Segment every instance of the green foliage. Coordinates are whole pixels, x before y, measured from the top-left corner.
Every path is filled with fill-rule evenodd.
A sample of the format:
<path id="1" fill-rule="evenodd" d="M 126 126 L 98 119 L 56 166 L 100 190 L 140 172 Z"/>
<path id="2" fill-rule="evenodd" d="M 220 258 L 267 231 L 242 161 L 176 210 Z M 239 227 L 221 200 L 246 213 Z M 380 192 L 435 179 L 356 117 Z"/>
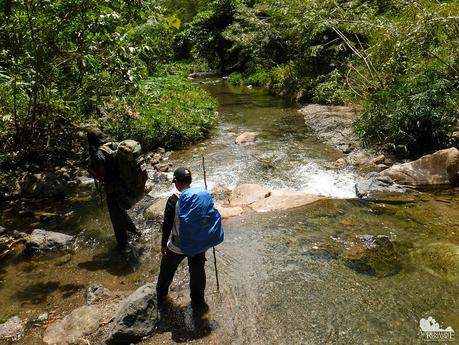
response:
<path id="1" fill-rule="evenodd" d="M 155 76 L 147 79 L 142 83 L 139 92 L 129 100 L 129 107 L 125 104 L 115 103 L 110 115 L 105 123 L 105 128 L 110 135 L 115 138 L 123 138 L 128 137 L 138 140 L 147 149 L 163 146 L 173 148 L 194 142 L 205 137 L 216 122 L 216 109 L 217 105 L 214 99 L 203 89 L 192 85 L 191 82 L 179 75 L 169 74 L 171 70 L 183 71 L 184 65 L 178 66 L 167 66 Z"/>
<path id="2" fill-rule="evenodd" d="M 427 151 L 443 147 L 447 144 L 449 132 L 459 119 L 459 98 L 458 85 L 436 74 L 415 76 L 411 79 L 402 79 L 393 89 L 380 91 L 371 96 L 365 104 L 363 113 L 357 124 L 357 132 L 363 143 L 367 144 L 374 143 L 387 146 L 397 152 L 412 155 L 422 154 Z"/>

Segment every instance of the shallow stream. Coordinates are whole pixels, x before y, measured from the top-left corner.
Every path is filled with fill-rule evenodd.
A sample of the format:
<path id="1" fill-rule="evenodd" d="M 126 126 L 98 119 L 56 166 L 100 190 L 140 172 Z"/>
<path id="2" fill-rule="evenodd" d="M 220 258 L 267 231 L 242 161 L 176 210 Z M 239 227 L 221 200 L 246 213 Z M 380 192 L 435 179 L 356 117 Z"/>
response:
<path id="1" fill-rule="evenodd" d="M 208 336 L 194 340 L 196 344 L 423 344 L 418 337 L 420 319 L 432 316 L 444 328 L 459 329 L 459 188 L 411 193 L 370 202 L 355 199 L 354 186 L 357 175 L 355 171 L 335 168 L 334 161 L 343 156 L 340 152 L 319 142 L 306 126 L 302 117 L 293 106 L 260 90 L 233 88 L 216 79 L 203 85 L 220 100 L 220 123 L 206 142 L 173 153 L 168 160 L 175 166 L 186 165 L 194 172 L 194 186 L 203 186 L 202 156 L 205 157 L 208 184 L 210 188 L 218 184 L 232 188 L 241 183 L 256 183 L 276 188 L 304 191 L 329 197 L 325 200 L 295 210 L 245 215 L 225 221 L 226 240 L 217 250 L 221 292 L 216 292 L 212 254 L 208 253 L 207 271 L 208 281 L 207 293 L 212 331 Z M 15 315 L 32 320 L 47 310 L 55 319 L 84 304 L 84 290 L 93 282 L 114 290 L 130 290 L 156 279 L 159 259 L 159 225 L 144 222 L 141 215 L 143 208 L 157 198 L 172 193 L 171 184 L 159 183 L 148 199 L 135 210 L 134 214 L 144 237 L 128 251 L 120 252 L 116 247 L 106 208 L 101 210 L 97 200 L 82 193 L 45 209 L 59 213 L 74 212 L 65 222 L 41 227 L 76 235 L 78 239 L 75 251 L 32 258 L 21 256 L 0 262 L 0 322 Z M 359 273 L 333 257 L 310 254 L 310 249 L 318 244 L 365 234 L 390 236 L 400 257 L 401 267 L 397 274 L 381 277 Z M 10 210 L 3 210 L 1 222 L 24 232 L 39 226 L 33 219 L 19 218 Z M 186 266 L 183 266 L 174 282 L 172 296 L 181 303 L 187 304 Z M 253 144 L 236 146 L 234 138 L 244 131 L 259 132 L 258 140 Z M 143 342 L 143 344 L 172 343 L 179 340 L 165 332 Z M 41 329 L 34 329 L 18 344 L 40 344 Z M 43 205 L 30 205 L 32 209 L 43 209 Z"/>

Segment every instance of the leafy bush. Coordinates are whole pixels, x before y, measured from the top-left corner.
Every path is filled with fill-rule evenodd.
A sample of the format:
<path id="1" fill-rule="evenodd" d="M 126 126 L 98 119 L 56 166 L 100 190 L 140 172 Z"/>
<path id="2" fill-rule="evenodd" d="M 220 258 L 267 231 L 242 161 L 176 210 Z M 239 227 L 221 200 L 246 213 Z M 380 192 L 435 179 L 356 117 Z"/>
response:
<path id="1" fill-rule="evenodd" d="M 418 155 L 445 146 L 448 141 L 448 133 L 459 118 L 458 85 L 439 76 L 433 75 L 425 75 L 407 79 L 403 79 L 392 89 L 377 92 L 368 99 L 364 106 L 364 110 L 357 124 L 357 133 L 364 144 L 379 144 L 391 148 L 397 152 L 412 155 Z"/>
<path id="2" fill-rule="evenodd" d="M 111 100 L 110 115 L 103 124 L 108 133 L 115 138 L 120 139 L 129 137 L 141 142 L 144 148 L 149 149 L 164 146 L 168 148 L 173 148 L 194 142 L 205 137 L 216 122 L 216 102 L 204 89 L 194 86 L 181 75 L 167 74 L 164 70 L 156 76 L 147 79 L 142 83 L 138 93 L 125 102 Z M 168 66 L 165 70 L 183 70 L 183 66 L 175 67 Z"/>

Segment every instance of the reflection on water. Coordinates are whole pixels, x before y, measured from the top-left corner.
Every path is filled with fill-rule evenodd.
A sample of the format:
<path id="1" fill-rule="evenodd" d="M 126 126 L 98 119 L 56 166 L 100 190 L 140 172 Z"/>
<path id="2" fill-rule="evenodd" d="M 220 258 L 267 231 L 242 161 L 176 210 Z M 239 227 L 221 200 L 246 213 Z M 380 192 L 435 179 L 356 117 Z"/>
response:
<path id="1" fill-rule="evenodd" d="M 355 174 L 349 170 L 337 170 L 332 164 L 342 154 L 317 141 L 309 132 L 301 116 L 288 104 L 255 90 L 230 89 L 222 83 L 208 87 L 221 101 L 221 123 L 206 143 L 172 153 L 170 160 L 174 165 L 190 166 L 195 176 L 195 185 L 203 185 L 201 157 L 205 155 L 209 186 L 220 184 L 230 187 L 246 182 L 258 183 L 276 188 L 299 190 L 334 197 L 305 207 L 288 211 L 254 214 L 227 220 L 225 243 L 216 249 L 221 291 L 216 293 L 212 254 L 207 254 L 207 297 L 211 311 L 200 327 L 194 329 L 189 319 L 187 276 L 185 263 L 180 269 L 172 288 L 172 295 L 177 303 L 165 317 L 157 335 L 141 344 L 153 344 L 191 341 L 206 344 L 416 344 L 419 319 L 431 316 L 444 325 L 459 331 L 459 236 L 459 189 L 417 193 L 385 198 L 379 201 L 365 201 L 354 199 Z M 153 197 L 136 206 L 133 215 L 144 236 L 125 251 L 117 250 L 106 209 L 99 209 L 98 201 L 77 197 L 53 210 L 59 213 L 75 210 L 71 218 L 64 223 L 46 226 L 48 230 L 61 231 L 78 236 L 74 251 L 35 257 L 11 258 L 0 265 L 0 321 L 15 315 L 32 320 L 46 310 L 61 315 L 84 303 L 84 292 L 90 284 L 97 283 L 113 290 L 132 290 L 144 283 L 155 281 L 158 269 L 160 232 L 158 225 L 142 221 L 142 211 L 156 195 L 169 195 L 171 184 L 165 183 L 152 192 Z M 319 244 L 345 240 L 364 234 L 388 236 L 394 244 L 401 266 L 398 273 L 384 277 L 360 274 L 347 266 L 340 257 L 323 253 L 311 256 L 311 248 Z M 260 137 L 255 144 L 242 146 L 234 144 L 235 135 L 244 131 L 257 131 Z M 34 227 L 27 220 L 15 219 L 11 222 L 18 228 L 29 231 Z M 37 344 L 30 336 L 19 343 Z"/>

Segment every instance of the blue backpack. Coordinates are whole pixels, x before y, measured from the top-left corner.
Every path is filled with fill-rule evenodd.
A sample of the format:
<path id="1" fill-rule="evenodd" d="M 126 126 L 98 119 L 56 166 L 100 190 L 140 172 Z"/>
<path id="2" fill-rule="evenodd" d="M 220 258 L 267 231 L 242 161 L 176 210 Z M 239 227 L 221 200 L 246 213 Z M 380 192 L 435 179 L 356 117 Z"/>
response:
<path id="1" fill-rule="evenodd" d="M 201 188 L 189 188 L 182 192 L 179 199 L 179 210 L 178 210 L 180 222 L 179 235 L 180 246 L 184 254 L 188 256 L 193 256 L 202 252 L 223 242 L 224 236 L 224 231 L 221 220 L 221 215 L 215 207 L 212 197 L 209 192 Z"/>

